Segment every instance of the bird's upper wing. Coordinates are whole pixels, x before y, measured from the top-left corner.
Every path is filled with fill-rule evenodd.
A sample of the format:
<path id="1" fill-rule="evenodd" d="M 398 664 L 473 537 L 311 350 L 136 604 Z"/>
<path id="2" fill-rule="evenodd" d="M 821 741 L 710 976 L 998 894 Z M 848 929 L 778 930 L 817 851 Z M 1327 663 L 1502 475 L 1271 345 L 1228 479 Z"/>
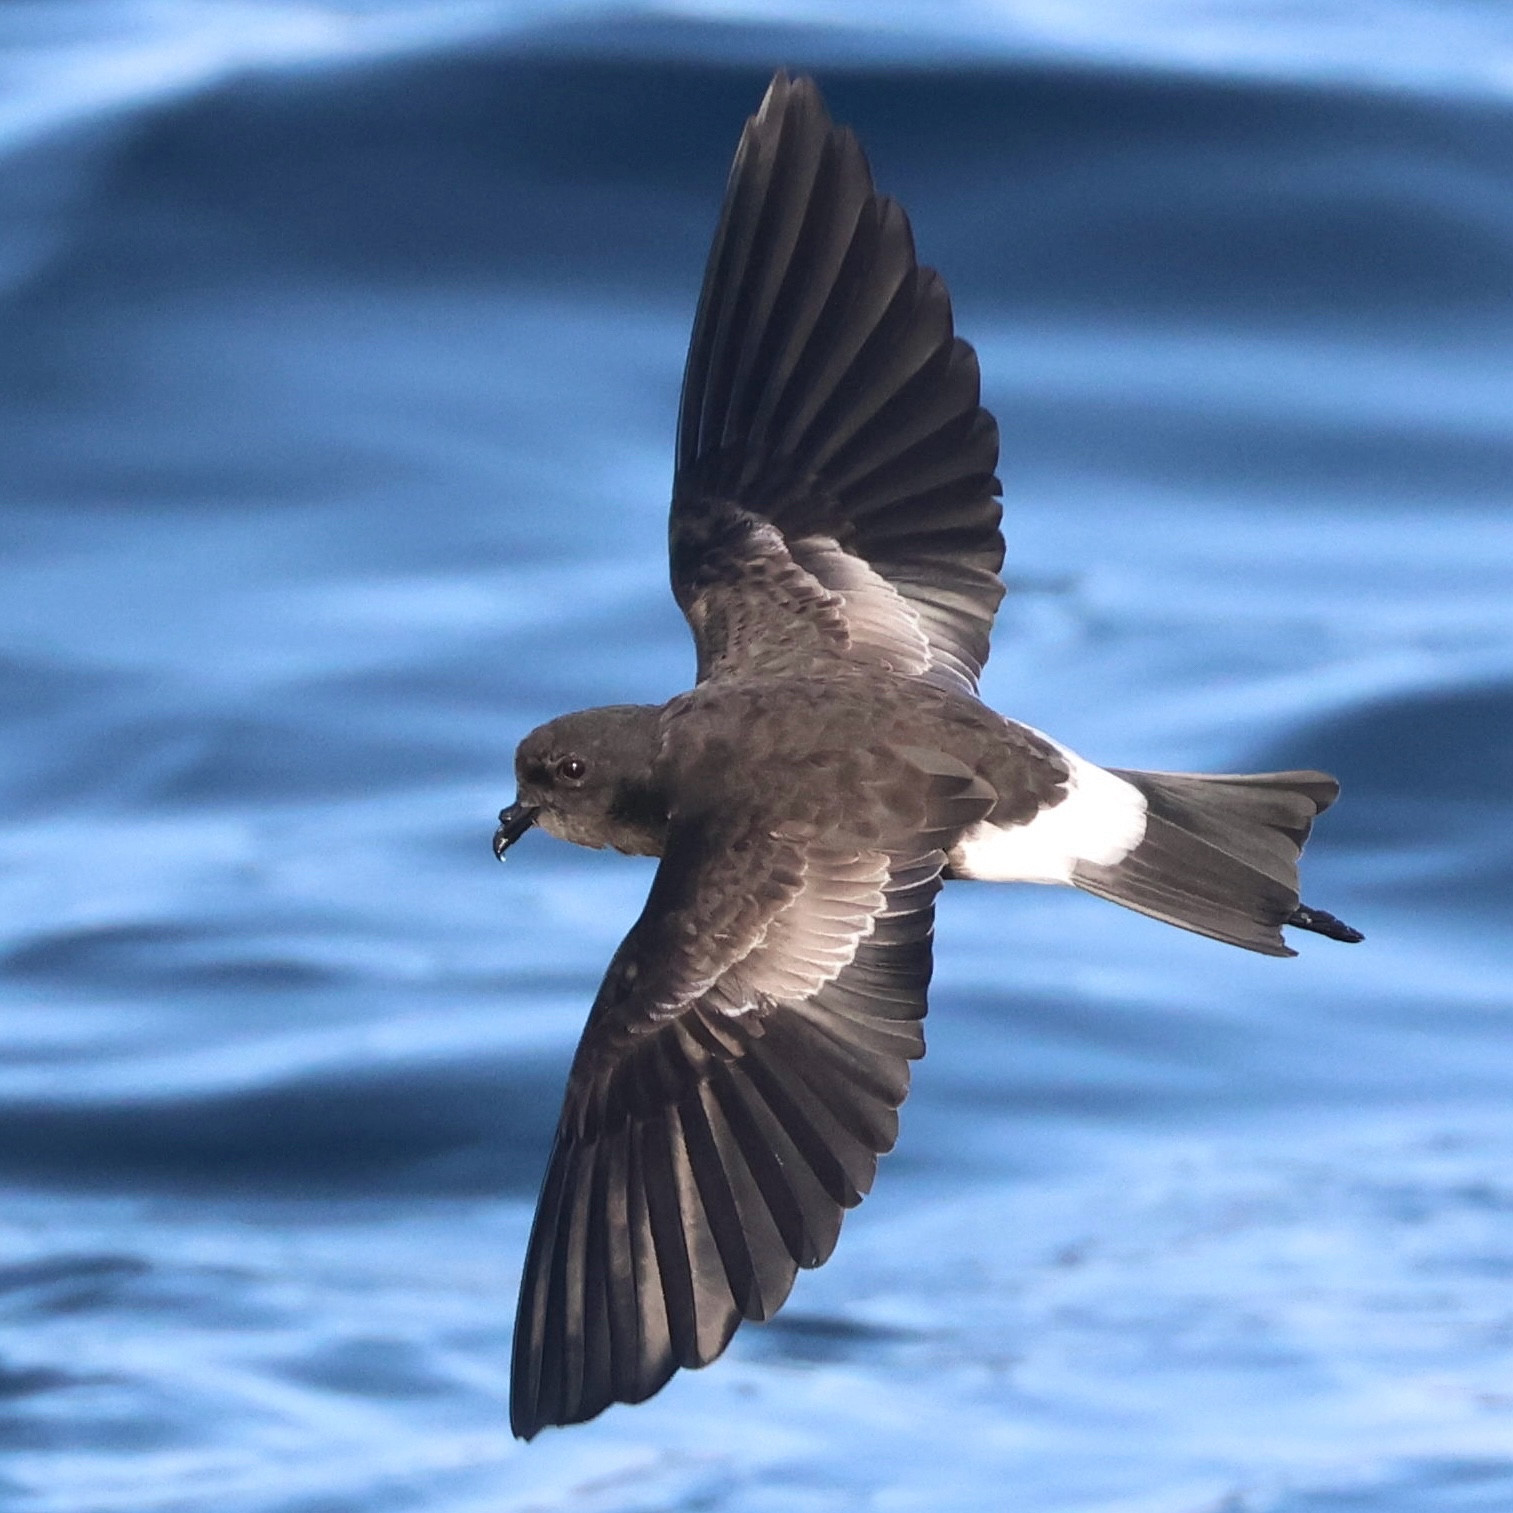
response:
<path id="1" fill-rule="evenodd" d="M 777 75 L 740 140 L 705 276 L 682 388 L 670 537 L 673 589 L 695 633 L 701 679 L 729 666 L 780 668 L 834 652 L 975 690 L 1002 590 L 997 423 L 979 404 L 979 370 L 973 349 L 954 335 L 949 297 L 938 274 L 917 264 L 908 220 L 898 204 L 875 193 L 866 160 L 853 134 L 832 124 L 813 81 Z"/>
<path id="2" fill-rule="evenodd" d="M 705 1365 L 721 1353 L 741 1319 L 768 1319 L 785 1300 L 799 1266 L 820 1265 L 835 1245 L 842 1216 L 870 1188 L 879 1154 L 892 1148 L 910 1060 L 922 1055 L 933 907 L 948 838 L 989 811 L 992 792 L 966 769 L 941 760 L 925 778 L 926 822 L 910 840 L 854 844 L 749 814 L 723 821 L 675 820 L 647 905 L 608 969 L 577 1052 L 530 1240 L 516 1321 L 511 1402 L 513 1432 L 527 1439 L 544 1426 L 588 1420 L 613 1402 L 647 1399 L 679 1368 Z"/>

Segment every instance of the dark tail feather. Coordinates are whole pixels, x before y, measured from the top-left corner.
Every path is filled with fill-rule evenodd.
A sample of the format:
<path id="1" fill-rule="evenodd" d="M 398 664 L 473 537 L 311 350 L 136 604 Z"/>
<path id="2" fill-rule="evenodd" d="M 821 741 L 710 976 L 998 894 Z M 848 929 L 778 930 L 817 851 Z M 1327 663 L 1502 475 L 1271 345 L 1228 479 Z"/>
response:
<path id="1" fill-rule="evenodd" d="M 1084 890 L 1194 932 L 1272 956 L 1296 955 L 1282 937 L 1282 925 L 1290 924 L 1345 940 L 1362 937 L 1330 915 L 1300 907 L 1297 864 L 1314 819 L 1336 799 L 1340 787 L 1332 777 L 1315 771 L 1230 775 L 1205 775 L 1114 770 L 1116 775 L 1137 787 L 1148 801 L 1147 828 L 1139 846 L 1119 863 L 1107 866 L 1078 863 L 1072 881 Z M 1325 919 L 1338 930 L 1319 928 Z"/>

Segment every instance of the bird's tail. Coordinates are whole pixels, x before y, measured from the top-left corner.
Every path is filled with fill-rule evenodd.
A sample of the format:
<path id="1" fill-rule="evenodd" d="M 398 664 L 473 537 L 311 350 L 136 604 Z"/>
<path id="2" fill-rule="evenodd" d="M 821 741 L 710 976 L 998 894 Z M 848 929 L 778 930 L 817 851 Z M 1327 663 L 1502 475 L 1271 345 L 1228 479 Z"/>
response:
<path id="1" fill-rule="evenodd" d="M 1283 940 L 1282 926 L 1288 924 L 1343 940 L 1360 941 L 1361 935 L 1328 913 L 1300 905 L 1297 863 L 1314 819 L 1336 799 L 1340 787 L 1333 777 L 1314 771 L 1226 775 L 1205 775 L 1114 770 L 1114 775 L 1137 788 L 1147 803 L 1144 834 L 1137 846 L 1117 862 L 1105 866 L 1079 860 L 1070 880 L 1082 889 L 1164 921 L 1228 943 L 1277 957 L 1296 954 Z"/>

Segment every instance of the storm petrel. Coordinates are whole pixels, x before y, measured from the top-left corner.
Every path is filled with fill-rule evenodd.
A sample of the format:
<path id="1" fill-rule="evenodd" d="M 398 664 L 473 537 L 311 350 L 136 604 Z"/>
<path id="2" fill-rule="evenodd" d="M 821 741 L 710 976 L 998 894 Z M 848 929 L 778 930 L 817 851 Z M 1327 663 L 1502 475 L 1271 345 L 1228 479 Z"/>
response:
<path id="1" fill-rule="evenodd" d="M 831 123 L 814 83 L 778 73 L 738 144 L 697 310 L 681 395 L 669 537 L 672 588 L 697 643 L 697 686 L 660 706 L 615 706 L 565 715 L 528 734 L 516 752 L 517 801 L 501 813 L 493 848 L 500 857 L 533 824 L 577 844 L 661 857 L 646 906 L 610 964 L 574 1058 L 525 1262 L 514 1341 L 511 1424 L 520 1438 L 652 1396 L 679 1367 L 703 1367 L 723 1351 L 741 1320 L 768 1320 L 784 1303 L 799 1268 L 822 1264 L 895 1139 L 911 1061 L 922 1055 L 934 901 L 944 878 L 1068 884 L 1225 943 L 1284 957 L 1283 925 L 1358 941 L 1333 915 L 1300 906 L 1296 863 L 1313 821 L 1337 796 L 1337 781 L 1318 771 L 1213 776 L 1101 769 L 975 697 L 1002 588 L 997 424 L 981 405 L 975 351 L 957 336 L 941 277 L 917 262 L 905 212 L 876 191 L 856 137 Z"/>

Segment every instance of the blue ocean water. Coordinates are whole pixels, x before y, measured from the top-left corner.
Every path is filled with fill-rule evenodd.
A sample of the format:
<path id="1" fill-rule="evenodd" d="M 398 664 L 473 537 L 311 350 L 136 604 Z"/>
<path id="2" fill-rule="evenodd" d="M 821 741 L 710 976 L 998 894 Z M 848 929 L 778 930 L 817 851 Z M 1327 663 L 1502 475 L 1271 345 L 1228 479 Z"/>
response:
<path id="1" fill-rule="evenodd" d="M 1065 1513 L 1501 1513 L 1513 1499 L 1513 23 L 1500 7 L 1405 0 L 912 5 L 148 4 L 74 1 L 0 10 L 0 1378 L 0 1507 L 20 1513 L 323 1513 L 861 1509 Z M 529 838 L 498 868 L 488 845 L 520 733 L 564 708 L 670 696 L 693 672 L 662 558 L 673 410 L 696 288 L 734 138 L 774 65 L 812 66 L 948 281 L 1003 430 L 1010 582 L 984 695 L 1103 763 L 1180 769 L 1324 765 L 1346 786 L 1309 850 L 1307 897 L 1368 931 L 1358 949 L 1305 938 L 1295 962 L 1256 959 L 1076 895 L 953 885 L 941 902 L 929 1054 L 874 1193 L 780 1317 L 646 1405 L 519 1447 L 504 1425 L 510 1324 L 525 1234 L 568 1058 L 603 966 L 645 896 L 649 865 Z"/>

